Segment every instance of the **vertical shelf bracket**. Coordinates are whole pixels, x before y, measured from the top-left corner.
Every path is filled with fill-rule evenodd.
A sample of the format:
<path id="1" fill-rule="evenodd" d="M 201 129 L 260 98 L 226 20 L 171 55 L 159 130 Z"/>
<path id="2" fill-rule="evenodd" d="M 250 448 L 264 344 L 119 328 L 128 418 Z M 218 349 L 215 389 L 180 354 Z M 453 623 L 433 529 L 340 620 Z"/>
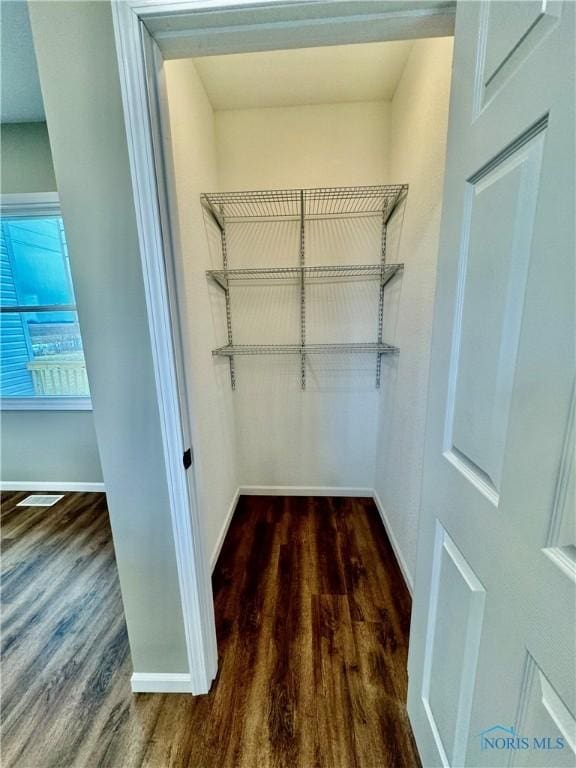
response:
<path id="1" fill-rule="evenodd" d="M 306 316 L 305 293 L 305 280 L 304 276 L 305 258 L 305 212 L 304 191 L 300 189 L 300 254 L 299 263 L 301 271 L 300 276 L 300 333 L 301 355 L 301 389 L 304 390 L 306 386 L 306 356 L 304 350 L 306 342 Z"/>
<path id="2" fill-rule="evenodd" d="M 380 345 L 383 341 L 384 297 L 384 289 L 386 284 L 385 269 L 387 254 L 387 229 L 388 223 L 393 215 L 405 198 L 407 193 L 407 186 L 401 186 L 398 190 L 392 203 L 389 207 L 385 207 L 383 211 L 382 218 L 381 253 L 381 271 L 379 297 L 378 312 L 378 333 L 377 338 Z M 378 352 L 376 367 L 376 388 L 380 388 L 381 380 L 382 354 Z"/>
<path id="3" fill-rule="evenodd" d="M 377 340 L 380 345 L 383 341 L 384 296 L 385 282 L 386 248 L 387 246 L 387 224 L 389 217 L 384 210 L 382 218 L 381 249 L 381 270 L 379 294 Z M 382 354 L 378 351 L 376 362 L 376 388 L 380 388 L 381 380 Z"/>
<path id="4" fill-rule="evenodd" d="M 221 236 L 222 254 L 223 270 L 228 270 L 227 238 L 226 233 L 226 223 L 223 205 L 220 208 L 220 215 L 217 219 L 220 226 Z M 228 281 L 226 281 L 225 294 L 225 304 L 227 331 L 227 335 L 228 345 L 233 346 L 232 320 L 231 313 L 230 290 Z M 229 358 L 231 385 L 232 390 L 235 390 L 236 386 L 234 357 L 231 355 Z"/>

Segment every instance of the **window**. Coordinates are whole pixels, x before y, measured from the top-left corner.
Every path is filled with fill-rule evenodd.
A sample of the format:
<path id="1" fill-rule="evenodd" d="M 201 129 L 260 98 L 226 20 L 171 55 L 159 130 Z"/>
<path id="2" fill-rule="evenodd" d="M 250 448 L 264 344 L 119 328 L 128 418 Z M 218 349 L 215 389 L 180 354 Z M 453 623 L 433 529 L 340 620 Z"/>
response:
<path id="1" fill-rule="evenodd" d="M 0 392 L 3 409 L 85 409 L 90 408 L 89 390 L 63 224 L 56 194 L 44 195 L 3 195 L 1 199 L 0 242 Z"/>

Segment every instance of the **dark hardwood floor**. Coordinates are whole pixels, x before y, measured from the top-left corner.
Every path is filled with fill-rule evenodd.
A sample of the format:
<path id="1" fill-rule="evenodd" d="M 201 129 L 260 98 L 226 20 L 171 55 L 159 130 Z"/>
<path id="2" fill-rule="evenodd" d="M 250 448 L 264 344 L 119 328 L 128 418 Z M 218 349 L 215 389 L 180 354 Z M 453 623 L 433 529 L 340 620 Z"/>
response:
<path id="1" fill-rule="evenodd" d="M 405 709 L 407 677 L 406 668 L 410 599 L 373 502 L 365 499 L 282 497 L 242 497 L 213 576 L 219 651 L 219 674 L 209 695 L 195 698 L 188 695 L 130 694 L 131 665 L 104 495 L 98 494 L 69 494 L 53 508 L 16 508 L 24 493 L 2 494 L 2 767 L 7 768 L 97 767 L 147 768 L 415 768 L 419 763 Z"/>

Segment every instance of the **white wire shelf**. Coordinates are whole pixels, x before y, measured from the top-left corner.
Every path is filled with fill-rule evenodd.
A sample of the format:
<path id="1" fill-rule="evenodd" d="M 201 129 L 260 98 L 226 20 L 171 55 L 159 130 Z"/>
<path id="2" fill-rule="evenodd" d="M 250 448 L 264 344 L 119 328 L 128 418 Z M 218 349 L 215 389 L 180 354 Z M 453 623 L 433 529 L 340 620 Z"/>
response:
<path id="1" fill-rule="evenodd" d="M 310 344 L 301 345 L 297 344 L 239 344 L 226 345 L 213 350 L 212 355 L 230 357 L 238 355 L 269 355 L 312 354 L 329 353 L 333 354 L 350 353 L 365 353 L 394 354 L 399 353 L 399 348 L 386 343 L 376 342 L 362 342 L 356 343 Z"/>
<path id="2" fill-rule="evenodd" d="M 220 230 L 222 269 L 207 271 L 207 276 L 215 281 L 225 293 L 227 344 L 212 351 L 214 356 L 228 357 L 232 390 L 236 387 L 235 365 L 234 360 L 237 355 L 296 355 L 300 357 L 301 388 L 306 389 L 306 358 L 311 354 L 371 353 L 375 355 L 376 371 L 376 387 L 380 387 L 382 356 L 399 353 L 399 348 L 383 342 L 384 300 L 386 284 L 403 269 L 404 264 L 390 264 L 386 262 L 388 224 L 407 196 L 408 184 L 373 186 L 204 193 L 199 197 L 208 223 L 210 219 Z M 377 280 L 379 284 L 378 299 L 378 320 L 376 342 L 319 344 L 307 344 L 306 321 L 307 286 L 313 281 L 335 282 L 335 281 Z M 231 286 L 265 285 L 276 281 L 294 281 L 299 287 L 300 338 L 298 344 L 234 344 L 231 299 Z M 310 220 L 321 219 L 331 220 L 330 226 L 339 218 L 378 217 L 381 232 L 378 262 L 369 264 L 347 264 L 307 266 L 306 259 L 307 224 Z M 266 223 L 276 221 L 299 222 L 298 266 L 229 269 L 229 256 L 228 223 Z"/>
<path id="3" fill-rule="evenodd" d="M 201 197 L 201 204 L 221 227 L 226 223 L 238 222 L 253 219 L 278 219 L 291 220 L 329 218 L 343 216 L 360 216 L 379 215 L 388 218 L 408 191 L 408 184 L 386 185 L 326 188 L 203 193 Z"/>
<path id="4" fill-rule="evenodd" d="M 213 279 L 225 290 L 234 282 L 240 283 L 258 281 L 298 281 L 302 279 L 309 280 L 341 280 L 372 279 L 381 280 L 384 285 L 390 281 L 394 275 L 403 269 L 404 264 L 371 264 L 365 265 L 308 266 L 298 267 L 253 268 L 210 270 L 206 272 L 207 276 Z"/>

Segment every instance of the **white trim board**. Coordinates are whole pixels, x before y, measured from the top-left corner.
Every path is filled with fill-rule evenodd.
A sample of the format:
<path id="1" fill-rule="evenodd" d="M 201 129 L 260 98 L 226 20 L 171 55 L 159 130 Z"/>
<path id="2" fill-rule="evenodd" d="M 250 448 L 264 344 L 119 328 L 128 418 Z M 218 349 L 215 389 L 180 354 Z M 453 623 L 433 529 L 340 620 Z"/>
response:
<path id="1" fill-rule="evenodd" d="M 32 410 L 37 411 L 93 411 L 92 401 L 90 397 L 73 397 L 63 396 L 41 397 L 31 396 L 29 397 L 6 397 L 0 398 L 0 411 L 28 411 Z"/>
<path id="2" fill-rule="evenodd" d="M 231 503 L 221 530 L 212 553 L 210 562 L 211 572 L 213 572 L 217 562 L 224 541 L 235 512 L 240 496 L 242 492 L 240 488 L 238 488 Z"/>
<path id="3" fill-rule="evenodd" d="M 305 486 L 240 486 L 239 491 L 239 495 L 260 495 L 283 496 L 320 496 L 331 497 L 335 496 L 346 497 L 373 497 L 374 493 L 373 489 L 362 487 L 357 488 L 353 487 Z"/>
<path id="4" fill-rule="evenodd" d="M 134 672 L 131 678 L 131 688 L 133 693 L 192 693 L 192 686 L 191 675 L 188 673 L 142 673 Z"/>
<path id="5" fill-rule="evenodd" d="M 0 481 L 0 490 L 5 491 L 31 491 L 35 492 L 40 491 L 71 492 L 105 492 L 105 484 L 102 482 L 62 482 L 58 481 L 42 482 L 21 480 L 23 481 Z"/>
<path id="6" fill-rule="evenodd" d="M 389 540 L 394 552 L 397 561 L 402 573 L 405 582 L 411 596 L 413 596 L 413 580 L 396 538 L 394 534 L 384 507 L 376 491 L 373 491 L 372 496 L 378 510 Z"/>
<path id="7" fill-rule="evenodd" d="M 159 85 L 162 62 L 160 52 L 130 3 L 114 0 L 112 9 L 137 225 L 158 402 L 162 440 L 188 661 L 193 694 L 207 693 L 217 673 L 217 647 L 208 555 L 204 550 L 203 527 L 196 499 L 193 471 L 183 472 L 182 457 L 188 446 L 184 441 L 188 429 L 182 401 L 185 389 L 178 380 L 179 350 L 174 344 L 179 329 L 173 325 L 174 309 L 170 305 L 170 270 L 166 270 L 166 261 L 172 259 L 171 224 L 166 214 L 170 207 L 166 192 L 164 157 L 160 132 L 162 95 Z"/>
<path id="8" fill-rule="evenodd" d="M 413 0 L 406 2 L 395 0 L 379 0 L 361 4 L 354 0 L 316 0 L 305 2 L 298 0 L 170 0 L 128 0 L 131 8 L 146 24 L 166 59 L 341 44 L 374 42 L 452 35 L 454 30 L 455 2 L 451 0 Z"/>
<path id="9" fill-rule="evenodd" d="M 0 195 L 0 215 L 5 216 L 50 216 L 61 215 L 59 197 L 57 192 L 42 192 L 40 193 L 8 193 Z"/>

